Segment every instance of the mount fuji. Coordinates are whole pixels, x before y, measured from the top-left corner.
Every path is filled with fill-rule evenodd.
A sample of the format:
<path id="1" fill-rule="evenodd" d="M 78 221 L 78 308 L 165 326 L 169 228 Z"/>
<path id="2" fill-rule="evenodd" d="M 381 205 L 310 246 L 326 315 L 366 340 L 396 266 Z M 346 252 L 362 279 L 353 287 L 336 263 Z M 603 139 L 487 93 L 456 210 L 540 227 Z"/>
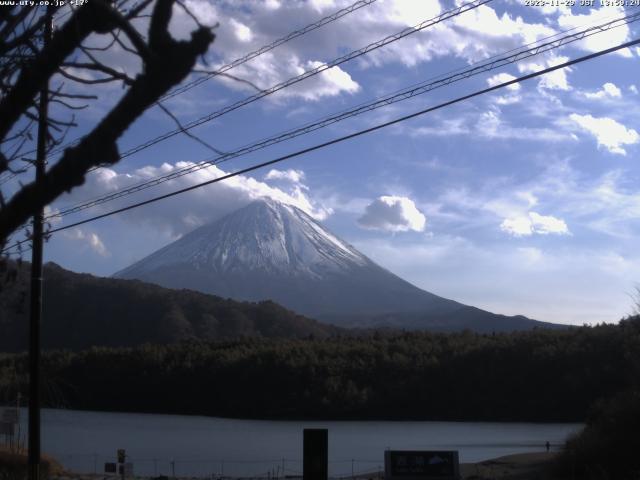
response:
<path id="1" fill-rule="evenodd" d="M 520 316 L 510 317 L 494 314 L 447 299 L 420 289 L 378 265 L 298 208 L 271 200 L 258 200 L 212 223 L 199 228 L 114 275 L 118 278 L 142 280 L 170 288 L 190 289 L 238 300 L 256 301 L 269 299 L 297 312 L 320 320 L 342 326 L 373 327 L 389 327 L 449 331 L 467 328 L 477 331 L 497 331 L 530 329 L 536 326 L 554 326 Z"/>

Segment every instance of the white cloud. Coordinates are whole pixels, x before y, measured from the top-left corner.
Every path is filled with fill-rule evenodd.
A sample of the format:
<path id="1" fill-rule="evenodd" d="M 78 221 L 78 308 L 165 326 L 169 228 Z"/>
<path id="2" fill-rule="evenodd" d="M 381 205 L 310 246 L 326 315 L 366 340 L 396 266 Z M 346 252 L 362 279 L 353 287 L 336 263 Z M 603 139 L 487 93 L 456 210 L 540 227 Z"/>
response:
<path id="1" fill-rule="evenodd" d="M 399 244 L 387 237 L 352 242 L 358 249 L 378 263 L 423 289 L 448 298 L 494 312 L 511 315 L 522 314 L 534 319 L 581 325 L 585 323 L 614 322 L 630 312 L 631 302 L 626 293 L 632 290 L 640 264 L 640 257 L 617 251 L 615 247 L 600 249 L 579 248 L 572 244 L 552 249 L 509 243 L 492 245 L 480 244 L 459 237 L 436 234 L 433 238 Z"/>
<path id="2" fill-rule="evenodd" d="M 527 216 L 527 211 L 551 208 L 561 217 L 570 220 L 572 225 L 606 235 L 612 240 L 621 240 L 635 242 L 640 221 L 640 191 L 627 170 L 618 169 L 612 170 L 595 179 L 585 176 L 583 170 L 574 170 L 567 161 L 556 161 L 546 169 L 544 173 L 517 187 L 532 192 L 537 199 L 539 205 L 534 209 L 532 205 L 513 204 L 511 209 L 505 209 L 494 212 L 504 218 Z M 509 190 L 516 188 L 503 186 L 503 196 L 508 195 Z"/>
<path id="3" fill-rule="evenodd" d="M 268 97 L 267 102 L 277 102 L 285 99 L 300 98 L 315 102 L 321 99 L 359 92 L 364 88 L 358 81 L 357 70 L 372 65 L 400 64 L 406 66 L 413 66 L 447 55 L 472 62 L 556 33 L 549 23 L 533 23 L 508 12 L 499 14 L 488 5 L 482 6 L 367 54 L 359 59 L 326 71 Z M 361 8 L 357 12 L 266 53 L 234 69 L 234 75 L 251 81 L 262 88 L 274 86 L 319 64 L 360 48 L 405 28 L 438 15 L 443 9 L 451 7 L 451 2 L 404 0 L 384 0 Z M 350 0 L 325 0 L 281 2 L 277 0 L 256 1 L 213 2 L 209 0 L 186 0 L 186 7 L 205 25 L 218 25 L 215 39 L 206 58 L 208 71 L 221 66 L 288 34 L 292 29 L 315 22 L 320 17 L 351 4 Z M 255 93 L 249 85 L 220 76 L 172 100 L 169 105 L 176 107 L 187 105 L 193 113 L 212 110 L 213 99 L 225 98 L 219 90 L 221 85 L 234 90 Z M 106 64 L 121 66 L 133 76 L 143 68 L 139 57 L 126 52 L 117 45 L 104 54 L 113 59 Z M 196 26 L 192 18 L 175 4 L 169 31 L 178 38 L 187 38 Z M 497 101 L 503 105 L 517 102 L 517 97 L 504 97 Z M 95 88 L 111 89 L 111 93 L 120 91 L 115 84 Z M 89 109 L 82 114 L 89 117 L 96 109 Z M 141 30 L 146 31 L 146 20 L 142 19 Z M 175 108 L 183 113 L 185 108 Z"/>
<path id="4" fill-rule="evenodd" d="M 602 89 L 595 92 L 586 92 L 585 95 L 588 98 L 593 99 L 616 98 L 621 98 L 622 94 L 621 90 L 614 83 L 608 82 L 602 85 Z"/>
<path id="5" fill-rule="evenodd" d="M 250 42 L 253 38 L 253 34 L 251 30 L 248 26 L 237 20 L 232 18 L 230 21 L 231 28 L 232 28 L 237 39 L 241 42 L 245 43 Z"/>
<path id="6" fill-rule="evenodd" d="M 46 218 L 48 223 L 52 226 L 54 226 L 59 225 L 62 221 L 60 217 L 55 216 L 53 216 L 58 214 L 60 210 L 56 208 L 52 208 L 50 205 L 46 205 L 44 209 L 44 218 Z"/>
<path id="7" fill-rule="evenodd" d="M 311 84 L 307 84 L 306 88 L 310 91 L 300 95 L 309 100 L 315 100 L 327 96 L 335 96 L 342 92 L 351 93 L 357 93 L 360 89 L 359 84 L 353 80 L 349 74 L 338 66 L 333 67 L 324 71 L 318 76 L 320 81 L 311 82 L 316 84 L 315 86 Z M 307 65 L 307 70 L 317 68 L 322 65 L 322 62 L 316 61 L 310 61 Z"/>
<path id="8" fill-rule="evenodd" d="M 312 8 L 317 12 L 320 13 L 330 9 L 336 9 L 336 2 L 333 0 L 310 0 L 309 3 Z"/>
<path id="9" fill-rule="evenodd" d="M 508 73 L 500 73 L 495 75 L 494 75 L 487 79 L 488 86 L 493 86 L 507 82 L 518 78 Z M 521 87 L 519 83 L 515 83 L 510 85 L 506 88 L 507 90 L 516 91 L 520 90 Z"/>
<path id="10" fill-rule="evenodd" d="M 105 246 L 97 234 L 91 233 L 89 236 L 89 243 L 92 249 L 97 253 L 102 256 L 108 256 L 109 254 Z"/>
<path id="11" fill-rule="evenodd" d="M 596 138 L 598 146 L 603 146 L 612 153 L 626 155 L 626 151 L 622 146 L 635 144 L 640 141 L 640 136 L 637 131 L 622 124 L 611 118 L 605 117 L 594 117 L 591 115 L 581 115 L 573 113 L 569 117 L 570 119 Z"/>
<path id="12" fill-rule="evenodd" d="M 590 13 L 584 14 L 572 14 L 569 9 L 558 18 L 558 24 L 562 29 L 583 28 L 590 25 L 602 23 L 625 15 L 625 11 L 624 7 L 604 7 L 598 8 L 584 9 Z M 628 25 L 623 25 L 594 35 L 592 35 L 576 43 L 579 47 L 587 51 L 594 52 L 616 45 L 623 43 L 630 38 L 630 30 Z M 629 49 L 625 49 L 615 52 L 619 55 L 626 57 L 630 57 L 631 53 Z"/>
<path id="13" fill-rule="evenodd" d="M 64 236 L 72 240 L 81 241 L 93 251 L 102 257 L 108 257 L 111 255 L 98 235 L 92 232 L 86 232 L 78 227 L 64 232 L 63 233 Z"/>
<path id="14" fill-rule="evenodd" d="M 196 17 L 201 24 L 212 26 L 219 22 L 222 16 L 216 7 L 211 2 L 200 0 L 185 0 L 185 7 Z M 170 26 L 170 33 L 175 37 L 179 39 L 186 39 L 190 36 L 190 32 L 194 30 L 195 24 L 191 16 L 186 13 L 185 10 L 178 5 L 174 5 Z"/>
<path id="15" fill-rule="evenodd" d="M 608 82 L 603 85 L 603 92 L 604 90 L 608 96 L 620 98 L 621 96 L 621 90 L 614 84 L 610 82 Z"/>
<path id="16" fill-rule="evenodd" d="M 464 189 L 449 191 L 437 199 L 444 205 L 444 212 L 458 212 L 457 223 L 478 228 L 493 228 L 498 217 L 499 223 L 508 218 L 502 230 L 526 235 L 535 228 L 530 213 L 553 209 L 555 217 L 581 230 L 579 240 L 590 239 L 593 231 L 608 236 L 611 241 L 635 241 L 640 223 L 640 191 L 626 170 L 617 169 L 607 172 L 600 177 L 593 179 L 585 176 L 583 172 L 572 169 L 568 161 L 556 160 L 541 174 L 521 183 L 514 184 L 508 179 L 498 184 L 488 182 L 483 186 L 474 190 Z M 551 233 L 554 223 L 546 220 L 545 227 Z M 562 224 L 558 224 L 557 230 L 563 230 Z M 582 233 L 586 228 L 592 232 Z M 534 220 L 541 220 L 534 215 Z"/>
<path id="17" fill-rule="evenodd" d="M 477 135 L 491 139 L 507 139 L 528 140 L 551 141 L 565 141 L 569 139 L 568 135 L 555 129 L 530 127 L 521 127 L 513 126 L 503 120 L 500 110 L 496 108 L 485 112 L 481 115 L 475 127 Z"/>
<path id="18" fill-rule="evenodd" d="M 556 234 L 565 235 L 570 233 L 564 220 L 551 216 L 545 216 L 532 211 L 527 214 L 504 219 L 500 226 L 501 230 L 509 234 L 517 237 L 524 236 L 529 236 L 535 234 L 545 235 L 550 234 Z"/>
<path id="19" fill-rule="evenodd" d="M 279 90 L 269 97 L 274 101 L 291 98 L 302 98 L 308 101 L 316 101 L 323 98 L 337 96 L 344 93 L 351 94 L 357 93 L 361 88 L 351 75 L 339 66 L 334 66 L 289 87 Z M 250 79 L 261 88 L 268 88 L 288 79 L 296 77 L 306 72 L 322 66 L 323 62 L 315 60 L 303 61 L 295 55 L 290 56 L 288 60 L 278 61 L 276 56 L 271 51 L 256 58 L 249 64 L 244 64 L 234 69 L 234 75 L 240 78 L 246 78 Z M 247 85 L 230 78 L 219 78 L 220 82 L 233 89 L 256 92 Z"/>
<path id="20" fill-rule="evenodd" d="M 447 137 L 455 135 L 465 135 L 471 133 L 471 129 L 466 124 L 465 118 L 454 118 L 450 119 L 446 118 L 438 119 L 437 123 L 432 121 L 428 123 L 435 123 L 435 126 L 424 126 L 408 129 L 406 127 L 401 131 L 406 132 L 408 131 L 410 135 L 417 137 L 422 136 L 438 136 Z"/>
<path id="21" fill-rule="evenodd" d="M 299 88 L 287 88 L 278 95 L 270 97 L 272 101 L 280 98 L 301 97 L 314 102 L 324 97 L 357 92 L 361 87 L 354 79 L 352 69 L 394 63 L 411 67 L 447 54 L 472 62 L 548 36 L 556 32 L 551 26 L 541 23 L 531 23 L 508 12 L 498 15 L 491 6 L 483 5 L 427 29 L 371 52 L 359 59 L 303 81 Z M 407 27 L 436 16 L 444 10 L 440 1 L 387 0 L 369 5 L 341 20 L 330 24 L 294 42 L 289 42 L 278 47 L 277 52 L 268 52 L 234 69 L 234 75 L 251 80 L 262 88 L 270 87 L 328 60 L 341 56 L 347 51 L 356 50 Z M 209 24 L 220 23 L 212 50 L 216 55 L 214 67 L 222 65 L 289 33 L 292 27 L 308 24 L 318 20 L 319 16 L 348 6 L 351 2 L 347 0 L 316 0 L 308 2 L 287 2 L 287 8 L 280 8 L 281 2 L 222 2 L 211 6 L 207 0 L 189 0 L 188 5 L 199 18 L 206 18 Z M 179 30 L 186 33 L 192 29 L 187 16 L 177 8 L 182 26 Z M 248 86 L 219 77 L 218 81 L 233 89 L 248 89 Z"/>
<path id="22" fill-rule="evenodd" d="M 210 222 L 259 198 L 268 197 L 298 207 L 320 221 L 326 218 L 333 212 L 316 204 L 309 196 L 308 187 L 298 182 L 284 182 L 279 188 L 247 176 L 240 175 L 213 185 L 209 185 L 186 193 L 127 212 L 120 217 L 126 222 L 151 227 L 173 239 L 203 224 Z M 55 206 L 62 210 L 61 205 L 66 205 L 107 193 L 116 191 L 130 185 L 135 184 L 193 166 L 192 162 L 178 162 L 174 164 L 165 163 L 159 167 L 149 166 L 141 168 L 129 173 L 120 173 L 108 168 L 102 168 L 89 175 L 85 184 L 59 200 Z M 216 166 L 211 166 L 172 180 L 153 188 L 153 195 L 159 195 L 221 177 L 228 173 Z M 132 202 L 131 196 L 93 208 L 91 212 L 96 214 L 126 205 Z M 292 171 L 290 178 L 304 179 L 303 171 Z M 277 177 L 281 174 L 273 173 Z"/>
<path id="23" fill-rule="evenodd" d="M 496 104 L 502 106 L 511 105 L 520 102 L 523 98 L 519 95 L 512 94 L 510 95 L 506 95 L 500 96 L 496 98 Z"/>
<path id="24" fill-rule="evenodd" d="M 394 23 L 403 24 L 407 26 L 414 26 L 418 21 L 434 17 L 440 14 L 442 9 L 439 0 L 432 0 L 428 2 L 424 2 L 412 0 L 393 0 L 389 2 L 390 6 L 388 13 L 387 19 Z"/>
<path id="25" fill-rule="evenodd" d="M 529 216 L 533 224 L 534 232 L 542 235 L 551 234 L 568 234 L 569 232 L 568 228 L 565 222 L 562 220 L 553 216 L 547 216 L 541 215 L 535 212 L 530 212 Z"/>
<path id="26" fill-rule="evenodd" d="M 591 184 L 577 191 L 569 198 L 570 203 L 566 208 L 576 210 L 585 218 L 585 222 L 591 229 L 610 236 L 635 241 L 637 222 L 640 217 L 640 193 L 632 182 L 629 186 L 633 188 L 625 188 L 625 181 L 627 176 L 623 170 L 613 170 L 608 172 Z"/>
<path id="27" fill-rule="evenodd" d="M 522 216 L 520 217 L 508 218 L 503 221 L 500 226 L 501 230 L 510 234 L 514 236 L 528 236 L 533 233 L 531 220 L 527 217 Z"/>
<path id="28" fill-rule="evenodd" d="M 380 196 L 366 207 L 365 211 L 362 216 L 358 219 L 358 224 L 362 227 L 367 229 L 397 232 L 406 231 L 424 231 L 426 224 L 426 218 L 418 209 L 413 201 L 409 197 L 393 196 Z"/>
<path id="29" fill-rule="evenodd" d="M 281 8 L 281 4 L 279 0 L 266 0 L 265 2 L 265 6 L 267 9 L 276 10 L 280 8 Z"/>
<path id="30" fill-rule="evenodd" d="M 568 91 L 572 89 L 567 77 L 567 74 L 573 71 L 570 67 L 565 67 L 542 75 L 538 83 L 538 88 L 544 90 L 553 90 Z M 518 64 L 518 70 L 522 73 L 532 73 L 543 70 L 547 68 L 559 65 L 568 61 L 568 57 L 551 54 L 535 62 L 525 62 Z"/>
<path id="31" fill-rule="evenodd" d="M 288 181 L 294 183 L 300 183 L 304 180 L 305 176 L 304 172 L 301 170 L 289 169 L 285 170 L 271 169 L 264 178 L 267 180 L 283 180 Z"/>
<path id="32" fill-rule="evenodd" d="M 633 84 L 628 87 L 628 88 L 631 93 L 635 95 L 639 94 L 638 93 L 638 88 Z"/>
<path id="33" fill-rule="evenodd" d="M 508 50 L 506 43 L 510 43 L 512 47 L 518 46 L 511 42 L 515 42 L 519 44 L 527 44 L 555 33 L 554 29 L 544 24 L 527 23 L 520 17 L 514 17 L 505 12 L 500 17 L 493 8 L 483 5 L 455 18 L 454 23 L 457 29 L 464 29 L 463 34 L 467 39 L 458 47 L 481 52 L 488 56 L 497 50 Z"/>
<path id="34" fill-rule="evenodd" d="M 492 140 L 496 139 L 552 142 L 573 141 L 572 135 L 563 130 L 546 126 L 527 126 L 515 125 L 505 119 L 499 106 L 495 105 L 480 114 L 472 113 L 456 116 L 455 118 L 437 117 L 435 121 L 431 118 L 426 120 L 427 125 L 416 127 L 405 127 L 396 131 L 401 134 L 408 134 L 413 137 L 431 136 L 442 137 L 450 137 L 458 135 L 472 135 L 474 139 Z M 509 104 L 520 100 L 519 96 L 508 95 L 504 97 L 498 97 L 495 102 L 499 105 Z"/>

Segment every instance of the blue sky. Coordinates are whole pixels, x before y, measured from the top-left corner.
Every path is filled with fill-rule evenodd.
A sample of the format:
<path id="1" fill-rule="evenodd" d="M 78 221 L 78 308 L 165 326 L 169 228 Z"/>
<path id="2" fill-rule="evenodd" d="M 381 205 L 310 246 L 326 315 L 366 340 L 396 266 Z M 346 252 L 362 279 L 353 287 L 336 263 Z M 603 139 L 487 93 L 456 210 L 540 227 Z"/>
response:
<path id="1" fill-rule="evenodd" d="M 634 288 L 640 280 L 640 252 L 636 246 L 640 225 L 640 49 L 636 47 L 549 74 L 287 162 L 124 214 L 55 234 L 46 246 L 46 258 L 73 270 L 108 276 L 200 225 L 216 219 L 263 195 L 298 205 L 384 267 L 430 292 L 499 313 L 520 314 L 541 320 L 577 324 L 615 321 L 632 312 Z M 314 77 L 195 129 L 194 133 L 224 152 L 316 119 L 571 28 L 588 26 L 639 11 L 614 7 L 536 8 L 517 0 L 497 0 Z M 187 176 L 131 197 L 53 222 L 59 226 L 145 198 L 206 180 L 236 169 L 336 137 L 637 37 L 640 30 L 635 23 L 358 117 L 305 136 Z M 265 88 L 456 6 L 449 0 L 380 0 L 234 69 L 229 72 Z M 186 3 L 204 24 L 218 24 L 217 38 L 206 57 L 210 70 L 352 3 L 334 0 L 229 2 L 190 0 Z M 51 205 L 51 212 L 212 156 L 208 148 L 180 135 L 92 174 L 85 184 Z M 226 78 L 211 80 L 165 103 L 185 123 L 254 93 L 246 84 Z M 151 109 L 127 133 L 120 145 L 122 151 L 176 126 L 158 109 Z M 122 91 L 118 85 L 101 87 L 99 101 L 80 113 L 78 134 L 99 119 Z M 195 25 L 177 9 L 171 26 L 176 36 L 185 36 Z M 135 72 L 140 66 L 122 51 L 114 51 L 109 58 L 126 71 Z"/>

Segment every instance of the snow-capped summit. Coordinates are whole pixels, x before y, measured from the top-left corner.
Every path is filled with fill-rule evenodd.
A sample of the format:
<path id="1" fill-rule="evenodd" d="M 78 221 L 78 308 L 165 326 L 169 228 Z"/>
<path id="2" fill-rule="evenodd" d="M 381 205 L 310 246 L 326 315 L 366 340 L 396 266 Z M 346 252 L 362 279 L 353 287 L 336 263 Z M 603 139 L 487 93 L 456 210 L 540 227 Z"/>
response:
<path id="1" fill-rule="evenodd" d="M 343 325 L 391 324 L 408 328 L 419 327 L 426 322 L 447 327 L 447 321 L 468 323 L 479 315 L 501 317 L 438 296 L 420 289 L 379 266 L 346 242 L 332 233 L 300 209 L 271 200 L 258 200 L 212 223 L 201 227 L 116 274 L 120 278 L 138 279 L 171 288 L 185 288 L 240 300 L 272 300 L 305 315 Z"/>
<path id="2" fill-rule="evenodd" d="M 199 228 L 175 242 L 117 274 L 119 276 L 129 276 L 129 272 L 138 275 L 177 265 L 187 265 L 196 270 L 208 270 L 221 274 L 230 274 L 248 272 L 319 278 L 331 271 L 345 271 L 352 267 L 365 265 L 369 260 L 352 247 L 329 232 L 300 209 L 269 199 L 256 201 L 217 222 Z"/>

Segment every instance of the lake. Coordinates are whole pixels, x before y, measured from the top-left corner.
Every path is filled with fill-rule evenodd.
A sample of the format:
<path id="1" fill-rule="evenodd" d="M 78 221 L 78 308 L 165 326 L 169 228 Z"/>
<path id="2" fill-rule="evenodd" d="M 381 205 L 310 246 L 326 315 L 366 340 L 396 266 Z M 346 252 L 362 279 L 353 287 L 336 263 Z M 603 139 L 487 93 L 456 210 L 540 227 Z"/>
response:
<path id="1" fill-rule="evenodd" d="M 237 476 L 274 475 L 296 475 L 302 472 L 302 428 L 329 428 L 329 467 L 331 476 L 343 476 L 382 469 L 385 449 L 443 449 L 460 450 L 460 462 L 473 462 L 515 453 L 543 451 L 545 442 L 550 441 L 553 450 L 559 448 L 569 434 L 580 429 L 582 424 L 562 424 L 381 421 L 262 421 L 190 416 L 95 412 L 45 409 L 42 413 L 42 450 L 59 460 L 66 467 L 75 471 L 91 473 L 103 471 L 105 462 L 114 462 L 117 448 L 125 448 L 129 461 L 133 462 L 135 475 L 171 475 L 190 476 L 229 475 Z M 26 431 L 26 412 L 23 408 L 21 415 L 22 432 Z"/>

